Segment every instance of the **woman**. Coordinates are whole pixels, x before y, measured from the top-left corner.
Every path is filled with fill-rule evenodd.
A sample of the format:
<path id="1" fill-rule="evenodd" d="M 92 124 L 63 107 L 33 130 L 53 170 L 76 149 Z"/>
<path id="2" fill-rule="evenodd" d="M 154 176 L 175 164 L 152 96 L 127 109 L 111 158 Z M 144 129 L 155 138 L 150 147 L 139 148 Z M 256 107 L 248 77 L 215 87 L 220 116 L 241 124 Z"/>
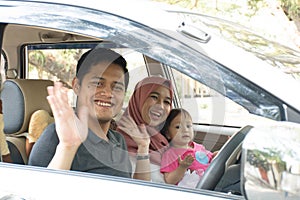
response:
<path id="1" fill-rule="evenodd" d="M 123 134 L 126 141 L 128 150 L 131 156 L 130 157 L 132 165 L 135 170 L 133 177 L 137 179 L 150 180 L 157 182 L 164 182 L 163 176 L 160 172 L 160 168 L 161 156 L 162 154 L 168 146 L 168 141 L 160 132 L 169 113 L 172 106 L 173 90 L 171 81 L 161 77 L 148 77 L 137 83 L 134 92 L 129 101 L 128 106 L 123 115 L 118 123 L 117 131 Z"/>

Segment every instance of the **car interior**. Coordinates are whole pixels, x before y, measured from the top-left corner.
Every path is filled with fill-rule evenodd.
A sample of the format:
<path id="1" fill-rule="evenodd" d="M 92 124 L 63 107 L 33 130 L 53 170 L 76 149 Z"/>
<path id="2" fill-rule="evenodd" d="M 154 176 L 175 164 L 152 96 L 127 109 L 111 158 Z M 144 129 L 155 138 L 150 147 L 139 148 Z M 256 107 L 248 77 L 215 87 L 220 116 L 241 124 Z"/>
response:
<path id="1" fill-rule="evenodd" d="M 49 80 L 17 79 L 9 79 L 5 81 L 1 94 L 3 110 L 4 124 L 4 131 L 7 136 L 7 140 L 11 154 L 12 160 L 17 164 L 27 164 L 28 159 L 26 155 L 25 146 L 25 141 L 28 130 L 29 121 L 32 113 L 38 110 L 45 110 L 51 114 L 51 110 L 46 98 L 47 94 L 47 86 L 53 85 L 53 82 Z"/>
<path id="2" fill-rule="evenodd" d="M 3 107 L 4 125 L 4 130 L 14 164 L 27 165 L 28 158 L 25 153 L 25 139 L 28 132 L 28 126 L 30 117 L 34 111 L 41 109 L 47 110 L 51 114 L 51 110 L 46 99 L 47 93 L 46 88 L 57 80 L 61 80 L 70 88 L 70 80 L 62 80 L 57 72 L 49 72 L 47 68 L 44 72 L 52 75 L 42 78 L 30 77 L 29 63 L 40 62 L 37 57 L 35 61 L 28 53 L 34 50 L 39 51 L 46 46 L 51 47 L 64 46 L 59 48 L 64 48 L 68 44 L 74 48 L 79 48 L 86 49 L 90 48 L 99 43 L 117 48 L 115 45 L 108 41 L 103 41 L 91 37 L 87 37 L 73 33 L 67 33 L 57 30 L 49 30 L 42 27 L 34 27 L 12 24 L 0 24 L 2 32 L 2 49 L 7 67 L 7 79 L 4 84 L 1 94 L 1 98 Z M 198 186 L 203 189 L 216 190 L 228 193 L 230 191 L 236 194 L 242 194 L 237 188 L 239 184 L 237 180 L 232 180 L 234 176 L 239 177 L 240 173 L 239 162 L 241 148 L 239 144 L 251 127 L 247 126 L 223 126 L 212 124 L 202 123 L 197 121 L 195 124 L 195 136 L 194 141 L 205 145 L 210 151 L 218 151 L 224 146 L 224 150 L 221 155 L 217 157 L 215 164 L 209 167 L 210 175 L 204 177 Z M 172 80 L 176 85 L 177 83 L 173 75 L 168 67 L 145 55 L 141 55 L 143 64 L 132 70 L 133 74 L 139 71 L 143 71 L 141 75 L 131 77 L 132 86 L 127 96 L 130 96 L 134 85 L 137 81 L 145 76 L 158 75 L 165 76 Z M 174 98 L 174 107 L 181 106 L 178 94 Z M 207 90 L 199 90 L 195 96 L 202 96 Z M 191 95 L 190 90 L 189 93 L 185 94 L 187 98 Z M 212 177 L 219 177 L 219 179 L 212 180 Z M 200 84 L 196 82 L 192 84 Z M 75 74 L 70 74 L 71 77 Z"/>

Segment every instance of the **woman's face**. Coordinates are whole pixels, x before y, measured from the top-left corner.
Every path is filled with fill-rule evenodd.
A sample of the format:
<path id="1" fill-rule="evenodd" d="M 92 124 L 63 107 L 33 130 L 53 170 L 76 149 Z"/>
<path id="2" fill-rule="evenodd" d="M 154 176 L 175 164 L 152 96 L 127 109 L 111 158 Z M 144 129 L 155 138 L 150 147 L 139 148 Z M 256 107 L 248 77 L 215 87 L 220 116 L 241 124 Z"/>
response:
<path id="1" fill-rule="evenodd" d="M 160 124 L 165 121 L 170 111 L 171 107 L 171 95 L 169 89 L 163 86 L 160 86 L 153 91 L 152 91 L 146 99 L 142 107 L 141 113 L 142 117 L 146 124 L 150 125 L 151 126 L 156 126 Z"/>

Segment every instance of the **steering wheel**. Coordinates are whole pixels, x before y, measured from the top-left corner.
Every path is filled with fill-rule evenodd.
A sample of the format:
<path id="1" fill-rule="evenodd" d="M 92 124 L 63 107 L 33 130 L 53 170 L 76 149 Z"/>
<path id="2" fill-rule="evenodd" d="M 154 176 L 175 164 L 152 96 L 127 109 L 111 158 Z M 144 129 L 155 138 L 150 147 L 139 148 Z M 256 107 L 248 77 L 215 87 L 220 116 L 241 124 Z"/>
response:
<path id="1" fill-rule="evenodd" d="M 202 177 L 198 183 L 196 188 L 201 189 L 214 190 L 216 186 L 222 177 L 225 171 L 225 166 L 226 162 L 230 156 L 238 146 L 244 139 L 246 135 L 252 127 L 253 126 L 245 126 L 231 136 L 229 140 L 225 143 L 219 151 L 217 155 L 206 170 Z"/>

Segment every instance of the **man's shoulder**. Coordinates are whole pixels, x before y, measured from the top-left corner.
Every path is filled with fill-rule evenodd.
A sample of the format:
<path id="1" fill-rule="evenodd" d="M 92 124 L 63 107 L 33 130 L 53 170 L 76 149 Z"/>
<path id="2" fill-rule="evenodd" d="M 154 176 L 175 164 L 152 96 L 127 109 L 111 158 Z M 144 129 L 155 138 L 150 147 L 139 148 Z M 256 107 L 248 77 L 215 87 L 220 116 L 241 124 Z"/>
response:
<path id="1" fill-rule="evenodd" d="M 56 133 L 55 124 L 56 123 L 52 123 L 48 125 L 44 130 L 44 132 Z"/>
<path id="2" fill-rule="evenodd" d="M 55 127 L 55 123 L 53 123 L 49 124 L 44 130 L 43 133 L 42 133 L 37 141 L 37 142 L 39 141 L 43 141 L 50 142 L 58 140 L 58 138 Z"/>

